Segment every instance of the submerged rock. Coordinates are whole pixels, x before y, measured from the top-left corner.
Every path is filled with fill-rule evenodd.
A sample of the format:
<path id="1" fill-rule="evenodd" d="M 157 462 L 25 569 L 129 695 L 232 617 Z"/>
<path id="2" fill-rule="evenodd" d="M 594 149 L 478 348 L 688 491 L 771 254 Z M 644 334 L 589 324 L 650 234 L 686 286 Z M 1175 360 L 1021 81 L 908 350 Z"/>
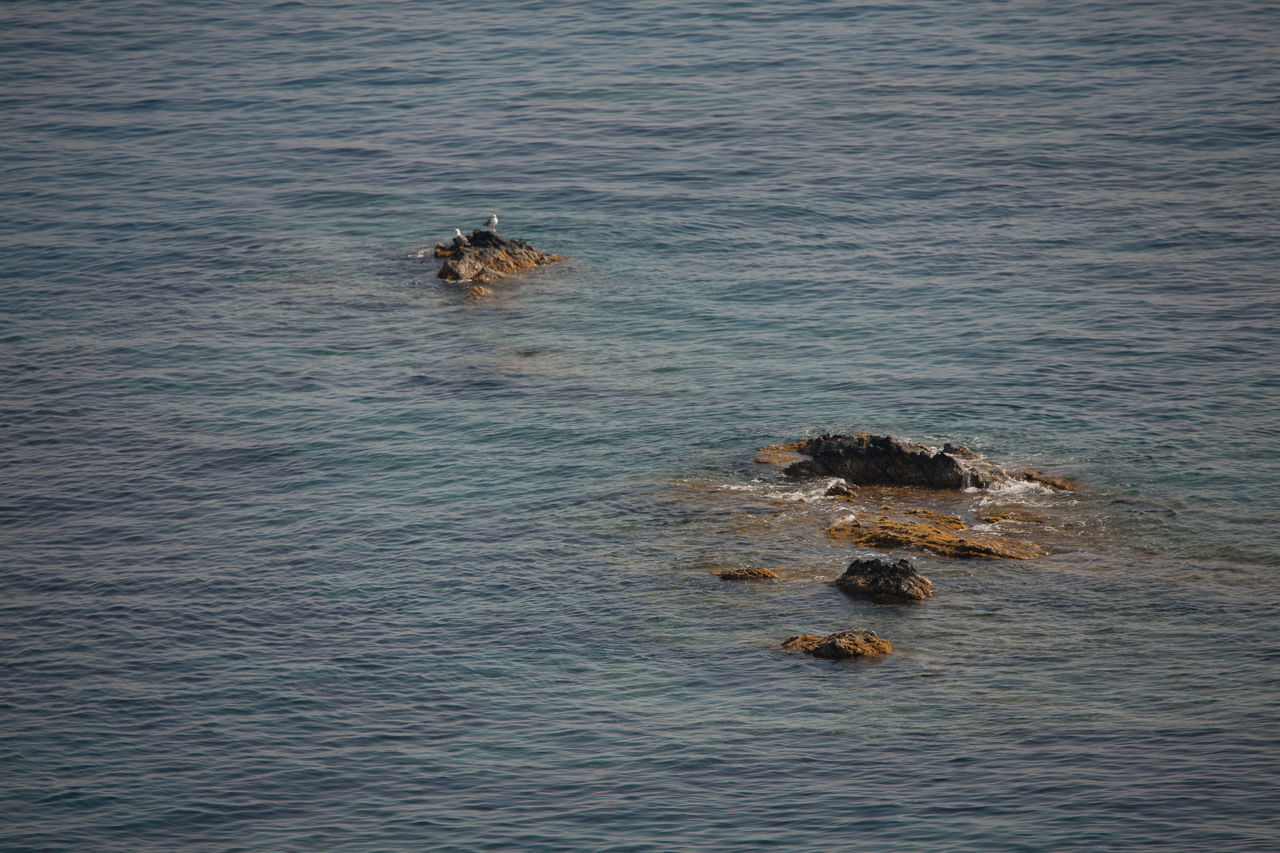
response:
<path id="1" fill-rule="evenodd" d="M 1045 517 L 1028 511 L 1014 509 L 997 512 L 989 512 L 977 516 L 983 523 L 996 524 L 1003 521 L 1009 521 L 1027 524 L 1046 524 L 1049 520 Z"/>
<path id="2" fill-rule="evenodd" d="M 859 559 L 853 561 L 844 573 L 835 581 L 835 585 L 848 595 L 878 602 L 917 602 L 932 597 L 932 583 L 921 575 L 907 559 L 901 559 L 895 562 L 879 559 Z"/>
<path id="3" fill-rule="evenodd" d="M 505 238 L 490 230 L 477 229 L 464 241 L 435 245 L 434 256 L 445 259 L 438 273 L 438 278 L 450 281 L 464 281 L 485 284 L 537 266 L 560 261 L 560 257 L 542 252 L 522 240 Z"/>
<path id="4" fill-rule="evenodd" d="M 818 657 L 833 659 L 842 659 L 886 654 L 893 650 L 889 641 L 878 636 L 874 630 L 859 628 L 850 628 L 824 636 L 814 635 L 802 635 L 792 636 L 782 643 L 782 648 L 791 651 L 798 651 Z"/>
<path id="5" fill-rule="evenodd" d="M 795 443 L 769 445 L 758 448 L 754 461 L 759 464 L 785 465 L 805 459 L 800 449 L 805 442 L 793 442 Z"/>
<path id="6" fill-rule="evenodd" d="M 926 445 L 892 437 L 863 433 L 853 435 L 827 434 L 799 443 L 799 452 L 811 458 L 792 463 L 784 472 L 793 477 L 825 476 L 839 477 L 851 484 L 864 486 L 883 485 L 955 490 L 973 487 L 983 488 L 1020 479 L 965 447 L 948 444 L 936 450 Z"/>
<path id="7" fill-rule="evenodd" d="M 846 519 L 828 528 L 829 536 L 863 546 L 878 548 L 904 548 L 927 551 L 942 556 L 961 559 L 989 558 L 1028 559 L 1043 556 L 1047 553 L 1045 549 L 1034 543 L 990 534 L 960 533 L 966 527 L 935 521 L 918 521 L 880 516 L 873 519 Z"/>
<path id="8" fill-rule="evenodd" d="M 1075 487 L 1074 483 L 1066 478 L 1054 477 L 1042 474 L 1033 470 L 1026 470 L 1021 474 L 1021 479 L 1040 485 L 1055 491 L 1072 491 Z"/>
<path id="9" fill-rule="evenodd" d="M 722 580 L 775 580 L 781 577 L 775 572 L 764 568 L 748 567 L 720 571 L 715 574 Z"/>

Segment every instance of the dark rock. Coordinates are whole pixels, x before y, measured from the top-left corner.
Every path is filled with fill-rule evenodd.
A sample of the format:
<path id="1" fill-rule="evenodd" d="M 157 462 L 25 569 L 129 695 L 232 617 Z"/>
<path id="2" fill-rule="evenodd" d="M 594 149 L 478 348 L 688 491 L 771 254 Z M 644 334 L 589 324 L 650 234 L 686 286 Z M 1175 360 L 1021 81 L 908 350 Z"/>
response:
<path id="1" fill-rule="evenodd" d="M 749 567 L 721 571 L 716 573 L 718 577 L 724 580 L 773 580 L 781 578 L 777 573 L 764 568 Z"/>
<path id="2" fill-rule="evenodd" d="M 879 559 L 859 559 L 852 562 L 843 574 L 835 581 L 835 585 L 848 595 L 878 602 L 918 602 L 932 596 L 932 586 L 929 580 L 921 576 L 908 560 L 902 559 L 895 562 Z"/>
<path id="3" fill-rule="evenodd" d="M 885 654 L 892 651 L 892 646 L 888 640 L 879 637 L 874 630 L 858 628 L 850 628 L 824 636 L 814 635 L 799 635 L 788 638 L 781 647 L 790 651 L 800 651 L 817 657 L 833 659 L 841 659 Z"/>
<path id="4" fill-rule="evenodd" d="M 558 256 L 544 253 L 524 241 L 505 238 L 490 230 L 475 229 L 464 244 L 437 244 L 434 249 L 434 256 L 445 259 L 438 273 L 439 279 L 487 284 L 509 275 L 561 260 Z"/>
<path id="5" fill-rule="evenodd" d="M 948 444 L 936 451 L 925 445 L 888 436 L 880 436 L 863 433 L 854 435 L 824 435 L 802 442 L 798 451 L 811 458 L 792 463 L 784 472 L 793 477 L 822 476 L 838 477 L 854 485 L 870 486 L 875 485 L 904 486 L 957 490 L 972 487 L 981 488 L 1018 479 L 967 448 Z"/>
<path id="6" fill-rule="evenodd" d="M 839 498 L 849 500 L 856 498 L 858 495 L 857 491 L 851 487 L 848 483 L 841 482 L 833 485 L 826 490 L 825 496 Z"/>

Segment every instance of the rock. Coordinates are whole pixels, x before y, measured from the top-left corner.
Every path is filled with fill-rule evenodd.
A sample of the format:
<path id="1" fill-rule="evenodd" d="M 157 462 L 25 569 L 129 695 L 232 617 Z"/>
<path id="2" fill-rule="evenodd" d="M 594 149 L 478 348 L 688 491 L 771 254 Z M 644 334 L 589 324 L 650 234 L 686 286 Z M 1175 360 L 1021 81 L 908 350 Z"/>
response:
<path id="1" fill-rule="evenodd" d="M 769 445 L 758 448 L 754 461 L 759 464 L 783 465 L 803 460 L 803 456 L 800 451 L 803 442 L 794 442 L 796 443 Z"/>
<path id="2" fill-rule="evenodd" d="M 842 482 L 833 485 L 826 490 L 825 496 L 848 500 L 854 499 L 858 496 L 858 492 L 846 483 Z"/>
<path id="3" fill-rule="evenodd" d="M 961 559 L 991 558 L 1028 559 L 1043 556 L 1048 552 L 1034 543 L 988 534 L 959 535 L 955 527 L 934 522 L 897 519 L 881 516 L 874 519 L 849 519 L 828 527 L 829 536 L 863 546 L 879 548 L 905 548 L 927 551 L 942 556 Z"/>
<path id="4" fill-rule="evenodd" d="M 854 485 L 867 486 L 875 485 L 906 486 L 956 490 L 973 487 L 982 488 L 1019 479 L 965 447 L 948 444 L 936 451 L 928 446 L 892 437 L 863 433 L 854 435 L 828 434 L 801 442 L 798 451 L 811 458 L 793 463 L 784 472 L 793 477 L 822 476 L 838 477 Z"/>
<path id="5" fill-rule="evenodd" d="M 720 571 L 715 574 L 722 580 L 768 580 L 781 579 L 778 574 L 768 569 L 752 567 Z"/>
<path id="6" fill-rule="evenodd" d="M 932 596 L 932 586 L 929 580 L 921 576 L 908 560 L 902 559 L 894 562 L 878 559 L 859 559 L 852 562 L 841 577 L 835 581 L 835 585 L 848 595 L 878 602 L 918 602 Z"/>
<path id="7" fill-rule="evenodd" d="M 994 524 L 1004 521 L 1012 521 L 1022 523 L 1044 524 L 1048 523 L 1048 518 L 1021 510 L 1007 510 L 1007 511 L 987 513 L 979 516 L 980 520 L 986 523 Z"/>
<path id="8" fill-rule="evenodd" d="M 1048 476 L 1032 470 L 1027 470 L 1022 473 L 1022 479 L 1031 482 L 1044 486 L 1055 491 L 1069 491 L 1074 490 L 1074 485 L 1069 479 Z"/>
<path id="9" fill-rule="evenodd" d="M 860 628 L 850 628 L 824 636 L 812 635 L 799 635 L 788 638 L 781 646 L 788 651 L 800 651 L 817 657 L 833 659 L 842 659 L 885 654 L 892 651 L 892 646 L 888 640 L 879 637 L 873 630 Z"/>
<path id="10" fill-rule="evenodd" d="M 435 257 L 446 258 L 438 273 L 439 279 L 487 284 L 509 275 L 562 260 L 557 256 L 544 253 L 524 241 L 505 238 L 490 230 L 475 229 L 465 245 L 439 244 L 434 249 Z"/>

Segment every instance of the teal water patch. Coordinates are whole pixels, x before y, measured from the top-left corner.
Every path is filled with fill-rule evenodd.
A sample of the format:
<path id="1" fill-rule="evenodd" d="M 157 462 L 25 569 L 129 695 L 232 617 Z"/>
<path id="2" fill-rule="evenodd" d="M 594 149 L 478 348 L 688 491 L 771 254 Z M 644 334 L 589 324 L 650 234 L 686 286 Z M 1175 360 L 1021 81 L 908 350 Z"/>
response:
<path id="1" fill-rule="evenodd" d="M 1274 845 L 1276 580 L 1277 308 L 1270 9 L 1123 4 L 1083 9 L 648 5 L 644 10 L 522 2 L 499 17 L 401 3 L 187 8 L 121 1 L 96 7 L 92 26 L 59 6 L 10 3 L 0 49 L 7 167 L 0 179 L 5 486 L 0 495 L 0 694 L 0 835 L 9 846 L 45 849 L 1046 849 L 1262 849 Z M 970 446 L 1001 462 L 1075 478 L 1046 558 L 1011 563 L 916 556 L 936 595 L 914 609 L 851 601 L 830 584 L 858 550 L 827 538 L 752 462 L 757 447 L 825 432 L 865 430 Z M 495 210 L 505 233 L 566 257 L 472 302 L 409 253 L 476 226 Z M 788 634 L 872 626 L 897 649 L 878 663 L 831 664 L 781 652 Z M 710 572 L 752 562 L 779 568 L 782 583 L 730 586 Z"/>

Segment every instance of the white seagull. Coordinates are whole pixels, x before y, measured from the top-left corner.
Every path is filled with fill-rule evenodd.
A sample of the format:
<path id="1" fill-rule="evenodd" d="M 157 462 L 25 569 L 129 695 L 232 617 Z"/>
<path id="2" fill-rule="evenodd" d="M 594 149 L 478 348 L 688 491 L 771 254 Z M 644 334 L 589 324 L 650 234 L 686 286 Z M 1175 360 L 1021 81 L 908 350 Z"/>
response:
<path id="1" fill-rule="evenodd" d="M 492 213 L 488 220 L 484 223 L 486 227 L 490 230 L 495 230 L 498 223 L 498 218 L 495 213 Z"/>
<path id="2" fill-rule="evenodd" d="M 462 234 L 458 228 L 454 228 L 455 234 L 452 240 L 453 245 L 457 247 L 469 245 L 469 242 L 466 237 Z"/>

